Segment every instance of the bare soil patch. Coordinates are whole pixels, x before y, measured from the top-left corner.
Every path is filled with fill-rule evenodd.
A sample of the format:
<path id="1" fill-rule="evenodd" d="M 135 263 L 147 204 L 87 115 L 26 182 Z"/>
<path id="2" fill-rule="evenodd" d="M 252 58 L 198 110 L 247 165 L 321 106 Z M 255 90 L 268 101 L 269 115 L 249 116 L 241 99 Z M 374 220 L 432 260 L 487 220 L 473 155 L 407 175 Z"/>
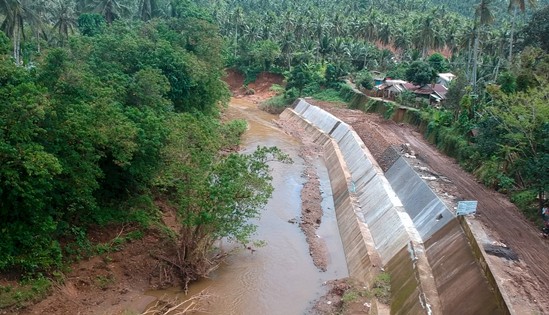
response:
<path id="1" fill-rule="evenodd" d="M 144 231 L 144 235 L 141 239 L 130 240 L 118 247 L 108 250 L 104 253 L 78 262 L 72 265 L 69 272 L 65 273 L 59 281 L 53 285 L 54 289 L 48 297 L 37 303 L 20 310 L 12 309 L 5 314 L 108 314 L 108 315 L 141 313 L 155 298 L 144 295 L 144 291 L 178 285 L 178 279 L 168 272 L 164 262 L 157 260 L 159 255 L 170 253 L 174 243 L 167 236 L 166 232 L 154 227 Z M 135 229 L 131 227 L 113 225 L 106 228 L 100 228 L 92 229 L 89 233 L 90 240 L 95 243 L 114 244 L 116 239 Z M 168 228 L 176 235 L 179 226 L 175 218 L 175 212 L 169 205 L 162 201 L 155 201 L 162 213 L 162 219 Z"/>
<path id="2" fill-rule="evenodd" d="M 328 315 L 339 314 L 343 315 L 362 314 L 370 314 L 370 310 L 372 306 L 372 295 L 362 283 L 350 278 L 343 279 L 339 279 L 326 282 L 325 284 L 328 288 L 328 292 L 319 299 L 314 305 L 311 312 L 312 315 Z"/>
<path id="3" fill-rule="evenodd" d="M 302 205 L 300 222 L 299 224 L 306 238 L 309 248 L 309 252 L 316 267 L 322 271 L 326 271 L 328 262 L 328 250 L 324 241 L 318 237 L 316 231 L 320 226 L 323 213 L 321 204 L 322 198 L 320 188 L 320 184 L 316 169 L 312 162 L 321 156 L 322 148 L 313 142 L 304 130 L 297 125 L 285 120 L 278 120 L 277 123 L 284 131 L 301 140 L 301 146 L 299 154 L 304 160 L 306 168 L 302 175 L 306 180 L 301 192 Z"/>
<path id="4" fill-rule="evenodd" d="M 72 266 L 72 270 L 64 276 L 64 281 L 57 284 L 52 294 L 47 298 L 35 305 L 13 313 L 18 314 L 120 314 L 126 311 L 140 312 L 155 298 L 147 299 L 143 297 L 143 292 L 155 284 L 148 277 L 157 266 L 158 261 L 150 256 L 150 250 L 162 247 L 162 239 L 155 231 L 151 231 L 140 240 L 136 240 L 124 246 L 122 250 L 94 257 L 88 260 L 81 261 Z"/>
<path id="5" fill-rule="evenodd" d="M 277 94 L 273 91 L 271 91 L 271 87 L 273 84 L 284 85 L 284 77 L 281 75 L 263 72 L 258 75 L 255 81 L 248 84 L 247 87 L 244 86 L 245 78 L 243 74 L 234 69 L 226 69 L 227 75 L 224 79 L 234 97 L 239 98 L 245 98 L 257 104 Z"/>

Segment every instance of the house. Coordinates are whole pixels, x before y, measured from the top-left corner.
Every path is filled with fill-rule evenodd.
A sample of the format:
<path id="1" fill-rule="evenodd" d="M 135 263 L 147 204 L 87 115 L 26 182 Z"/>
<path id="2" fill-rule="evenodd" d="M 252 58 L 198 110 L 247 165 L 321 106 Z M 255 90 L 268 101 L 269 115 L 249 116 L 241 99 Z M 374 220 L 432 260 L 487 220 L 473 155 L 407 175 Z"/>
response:
<path id="1" fill-rule="evenodd" d="M 399 94 L 406 90 L 405 84 L 408 84 L 408 82 L 401 80 L 396 80 L 386 79 L 380 84 L 375 87 L 376 92 L 376 96 L 394 100 Z"/>
<path id="2" fill-rule="evenodd" d="M 395 100 L 397 96 L 406 91 L 414 93 L 417 98 L 428 99 L 430 104 L 437 104 L 442 102 L 446 99 L 446 95 L 448 91 L 448 88 L 442 84 L 428 84 L 421 86 L 402 80 L 393 80 L 387 78 L 381 84 L 374 86 L 375 96 L 391 100 Z"/>
<path id="3" fill-rule="evenodd" d="M 444 86 L 447 88 L 448 88 L 451 81 L 456 78 L 456 75 L 455 75 L 451 73 L 439 73 L 438 76 L 437 80 L 437 84 L 439 84 Z"/>
<path id="4" fill-rule="evenodd" d="M 376 86 L 382 84 L 385 78 L 385 76 L 383 73 L 373 70 L 375 71 L 370 71 L 371 74 L 374 81 L 374 85 Z"/>
<path id="5" fill-rule="evenodd" d="M 423 98 L 428 99 L 431 104 L 435 103 L 439 103 L 445 100 L 448 89 L 444 85 L 440 84 L 428 84 L 421 87 L 409 84 L 412 86 L 409 90 L 418 96 Z"/>

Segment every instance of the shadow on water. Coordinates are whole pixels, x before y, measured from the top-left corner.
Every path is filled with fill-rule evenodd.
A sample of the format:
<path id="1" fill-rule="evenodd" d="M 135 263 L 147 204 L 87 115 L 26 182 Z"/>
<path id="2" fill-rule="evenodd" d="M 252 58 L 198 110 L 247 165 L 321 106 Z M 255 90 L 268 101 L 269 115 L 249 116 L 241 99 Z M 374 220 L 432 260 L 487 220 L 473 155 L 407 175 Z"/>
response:
<path id="1" fill-rule="evenodd" d="M 277 117 L 259 110 L 255 104 L 241 99 L 233 99 L 226 115 L 231 119 L 244 119 L 248 121 L 249 129 L 243 137 L 243 152 L 250 152 L 258 146 L 276 146 L 291 156 L 295 163 L 291 164 L 272 163 L 274 194 L 257 222 L 258 226 L 257 239 L 265 241 L 266 245 L 253 253 L 241 247 L 234 252 L 219 269 L 214 272 L 209 279 L 205 279 L 191 285 L 189 295 L 195 294 L 206 288 L 214 298 L 208 305 L 208 314 L 304 314 L 314 300 L 324 293 L 323 283 L 327 280 L 346 277 L 348 273 L 337 226 L 329 181 L 326 168 L 321 161 L 316 163 L 324 199 L 322 204 L 324 211 L 323 222 L 318 232 L 319 237 L 324 238 L 330 252 L 328 272 L 321 272 L 313 265 L 305 238 L 298 225 L 287 221 L 300 216 L 301 206 L 300 191 L 305 180 L 300 176 L 304 169 L 304 162 L 298 155 L 299 148 L 297 140 L 278 129 L 272 121 Z M 146 294 L 158 297 L 177 297 L 186 299 L 178 288 L 168 290 L 151 291 Z"/>

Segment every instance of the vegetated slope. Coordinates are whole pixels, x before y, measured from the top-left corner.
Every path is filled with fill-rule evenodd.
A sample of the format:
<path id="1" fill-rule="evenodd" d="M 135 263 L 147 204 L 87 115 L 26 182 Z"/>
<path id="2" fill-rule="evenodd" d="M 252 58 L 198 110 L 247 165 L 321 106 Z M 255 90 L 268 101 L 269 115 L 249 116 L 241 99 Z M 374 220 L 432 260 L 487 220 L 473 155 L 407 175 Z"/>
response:
<path id="1" fill-rule="evenodd" d="M 549 291 L 549 241 L 540 236 L 540 231 L 531 223 L 525 220 L 519 209 L 508 200 L 506 196 L 489 189 L 477 182 L 474 176 L 461 169 L 453 159 L 441 153 L 424 139 L 422 135 L 409 126 L 396 124 L 392 121 L 388 121 L 375 114 L 368 114 L 355 110 L 336 108 L 329 103 L 319 102 L 313 104 L 320 106 L 351 125 L 355 130 L 376 158 L 380 158 L 389 146 L 409 143 L 418 158 L 425 162 L 434 171 L 449 179 L 455 187 L 460 200 L 478 200 L 479 204 L 477 217 L 485 226 L 493 239 L 505 244 L 512 250 L 518 254 L 519 262 L 508 261 L 504 258 L 490 257 L 507 275 L 504 281 L 506 290 L 509 290 L 511 301 L 526 299 L 530 305 L 535 305 L 544 314 L 549 314 L 549 297 L 543 293 Z"/>

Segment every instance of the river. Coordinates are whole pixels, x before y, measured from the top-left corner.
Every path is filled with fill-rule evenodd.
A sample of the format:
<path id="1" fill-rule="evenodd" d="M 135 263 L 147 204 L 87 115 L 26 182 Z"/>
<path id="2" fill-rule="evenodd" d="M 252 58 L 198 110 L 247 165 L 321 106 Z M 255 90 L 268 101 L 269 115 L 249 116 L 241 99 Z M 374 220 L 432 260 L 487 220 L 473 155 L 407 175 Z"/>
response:
<path id="1" fill-rule="evenodd" d="M 244 153 L 253 151 L 257 146 L 276 146 L 293 158 L 294 164 L 271 163 L 274 192 L 257 223 L 258 227 L 256 239 L 265 241 L 265 245 L 252 252 L 243 248 L 230 255 L 224 264 L 208 278 L 191 285 L 189 295 L 195 294 L 205 289 L 214 297 L 207 306 L 208 314 L 260 315 L 258 314 L 281 315 L 306 314 L 313 302 L 325 292 L 324 282 L 328 280 L 347 277 L 348 272 L 337 225 L 327 171 L 322 160 L 315 163 L 319 177 L 323 199 L 322 205 L 324 213 L 318 234 L 325 242 L 329 251 L 329 264 L 326 272 L 319 271 L 313 264 L 305 238 L 298 225 L 287 222 L 293 218 L 299 218 L 301 209 L 301 201 L 300 192 L 305 180 L 301 176 L 305 166 L 303 161 L 299 156 L 299 142 L 279 129 L 273 121 L 278 117 L 259 110 L 255 104 L 247 100 L 233 98 L 225 114 L 228 119 L 245 119 L 250 127 L 243 137 L 242 146 Z M 152 291 L 147 294 L 159 297 L 167 295 L 185 299 L 177 287 L 170 290 Z"/>

